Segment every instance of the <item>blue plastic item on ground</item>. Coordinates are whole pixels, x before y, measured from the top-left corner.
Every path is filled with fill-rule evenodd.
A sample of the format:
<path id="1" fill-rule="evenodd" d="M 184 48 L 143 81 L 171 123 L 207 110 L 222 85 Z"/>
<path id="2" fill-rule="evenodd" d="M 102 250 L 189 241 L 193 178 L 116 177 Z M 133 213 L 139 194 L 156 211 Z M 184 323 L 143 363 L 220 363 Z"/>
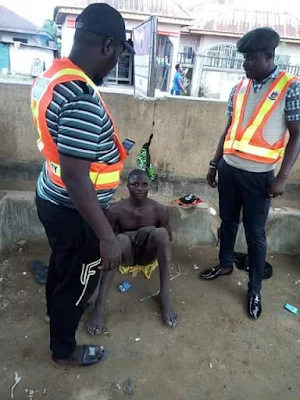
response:
<path id="1" fill-rule="evenodd" d="M 284 307 L 285 307 L 285 309 L 296 315 L 298 314 L 298 310 L 297 308 L 293 306 L 288 303 L 286 303 Z"/>
<path id="2" fill-rule="evenodd" d="M 130 283 L 125 281 L 123 282 L 119 285 L 119 288 L 120 292 L 124 293 L 124 292 L 128 291 L 132 287 Z"/>

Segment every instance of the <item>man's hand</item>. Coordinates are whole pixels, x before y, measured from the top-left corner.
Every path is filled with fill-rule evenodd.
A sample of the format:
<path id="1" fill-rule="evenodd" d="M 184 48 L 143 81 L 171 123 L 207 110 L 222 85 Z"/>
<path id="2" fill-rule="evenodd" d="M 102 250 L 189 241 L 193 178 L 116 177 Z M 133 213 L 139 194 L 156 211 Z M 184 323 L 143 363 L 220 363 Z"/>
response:
<path id="1" fill-rule="evenodd" d="M 217 169 L 215 168 L 209 168 L 206 179 L 209 186 L 213 188 L 216 188 L 217 186 L 217 179 L 216 181 Z"/>
<path id="2" fill-rule="evenodd" d="M 100 244 L 101 266 L 104 270 L 108 270 L 112 271 L 118 269 L 120 264 L 121 264 L 122 256 L 120 244 L 116 236 L 112 236 L 112 238 L 107 240 L 100 239 Z"/>
<path id="3" fill-rule="evenodd" d="M 90 166 L 91 162 L 70 157 L 60 154 L 60 161 L 62 172 L 62 178 L 73 201 L 76 209 L 79 213 L 87 222 L 100 240 L 100 249 L 102 261 L 101 269 L 112 270 L 117 269 L 121 261 L 121 251 L 119 242 L 113 231 L 109 222 L 99 205 L 99 201 L 89 175 Z"/>
<path id="4" fill-rule="evenodd" d="M 278 175 L 275 179 L 270 182 L 268 192 L 269 198 L 275 198 L 282 195 L 284 192 L 287 181 L 287 178 L 279 176 Z"/>
<path id="5" fill-rule="evenodd" d="M 143 227 L 139 229 L 135 237 L 135 244 L 136 246 L 143 247 L 148 238 L 148 237 L 152 231 L 156 229 L 156 227 L 154 226 L 149 226 L 147 227 Z"/>

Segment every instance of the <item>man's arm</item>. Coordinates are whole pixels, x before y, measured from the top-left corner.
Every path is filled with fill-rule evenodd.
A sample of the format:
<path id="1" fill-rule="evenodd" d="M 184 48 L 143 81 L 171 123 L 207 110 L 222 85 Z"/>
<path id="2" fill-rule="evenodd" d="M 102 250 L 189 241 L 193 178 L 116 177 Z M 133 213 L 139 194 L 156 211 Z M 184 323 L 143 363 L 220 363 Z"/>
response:
<path id="1" fill-rule="evenodd" d="M 232 123 L 232 119 L 234 108 L 234 97 L 236 92 L 237 86 L 238 85 L 234 86 L 230 93 L 227 105 L 227 109 L 226 114 L 228 117 L 227 123 L 225 128 L 221 136 L 214 156 L 212 160 L 213 161 L 217 164 L 219 163 L 223 156 L 223 149 L 225 138 L 227 134 L 228 130 Z"/>
<path id="2" fill-rule="evenodd" d="M 100 206 L 98 198 L 90 178 L 89 173 L 91 162 L 97 161 L 99 149 L 99 138 L 102 132 L 102 124 L 107 124 L 107 119 L 105 120 L 102 109 L 92 95 L 86 94 L 75 98 L 71 101 L 63 106 L 58 121 L 58 130 L 57 145 L 59 153 L 62 179 L 73 202 L 75 208 L 79 213 L 87 222 L 100 240 L 100 249 L 102 261 L 102 266 L 106 269 L 113 269 L 117 268 L 121 259 L 121 252 L 118 241 L 111 227 Z"/>
<path id="3" fill-rule="evenodd" d="M 117 203 L 110 208 L 109 209 L 107 213 L 107 218 L 112 228 L 113 232 L 117 235 L 121 233 L 120 231 L 119 218 L 119 213 L 117 207 Z"/>
<path id="4" fill-rule="evenodd" d="M 300 152 L 300 121 L 290 121 L 292 122 L 287 122 L 287 126 L 289 131 L 290 136 L 286 148 L 285 153 L 281 167 L 278 176 L 282 177 L 287 179 L 290 173 L 292 168 L 298 157 Z"/>
<path id="5" fill-rule="evenodd" d="M 271 183 L 269 189 L 269 197 L 276 197 L 281 195 L 284 191 L 287 180 L 292 168 L 298 157 L 300 150 L 300 82 L 297 80 L 290 85 L 286 96 L 285 113 L 286 122 L 290 137 L 286 147 L 285 153 L 279 173 Z"/>
<path id="6" fill-rule="evenodd" d="M 177 81 L 179 86 L 181 90 L 185 92 L 185 89 L 183 85 L 183 81 L 182 80 L 178 78 Z"/>
<path id="7" fill-rule="evenodd" d="M 161 206 L 158 210 L 158 225 L 157 227 L 166 229 L 169 235 L 170 241 L 174 240 L 173 239 L 172 231 L 170 225 L 170 219 L 169 212 L 167 209 L 167 208 Z"/>
<path id="8" fill-rule="evenodd" d="M 217 188 L 217 182 L 216 178 L 217 174 L 217 166 L 219 162 L 222 159 L 223 155 L 223 149 L 225 138 L 227 134 L 227 132 L 232 122 L 232 118 L 230 117 L 229 117 L 224 131 L 221 136 L 214 156 L 212 160 L 216 165 L 216 166 L 210 166 L 207 175 L 206 179 L 208 184 L 213 188 Z"/>
<path id="9" fill-rule="evenodd" d="M 269 195 L 274 198 L 283 194 L 287 181 L 289 175 L 293 166 L 298 158 L 300 151 L 300 121 L 287 121 L 287 124 L 290 136 L 287 144 L 284 157 L 282 163 L 281 167 L 275 179 L 271 183 L 269 189 Z"/>
<path id="10" fill-rule="evenodd" d="M 209 167 L 209 170 L 207 174 L 207 182 L 212 188 L 216 188 L 217 184 L 216 178 L 217 172 L 217 166 L 220 160 L 222 159 L 223 155 L 223 151 L 224 143 L 228 130 L 232 123 L 233 110 L 234 104 L 234 97 L 237 87 L 236 85 L 232 90 L 230 94 L 227 106 L 227 111 L 226 113 L 228 117 L 227 123 L 225 128 L 221 136 L 216 150 L 214 156 L 212 160 L 216 165 L 216 167 Z"/>
<path id="11" fill-rule="evenodd" d="M 111 240 L 114 236 L 113 231 L 99 204 L 99 200 L 98 199 L 89 175 L 90 166 L 91 162 L 74 158 L 60 154 L 60 162 L 62 174 L 62 179 L 64 182 L 76 209 L 85 220 L 86 220 L 100 240 Z"/>
<path id="12" fill-rule="evenodd" d="M 227 134 L 228 130 L 232 123 L 232 117 L 228 117 L 227 123 L 225 128 L 220 138 L 216 151 L 212 160 L 213 161 L 217 164 L 219 163 L 223 156 L 223 150 L 225 138 Z"/>

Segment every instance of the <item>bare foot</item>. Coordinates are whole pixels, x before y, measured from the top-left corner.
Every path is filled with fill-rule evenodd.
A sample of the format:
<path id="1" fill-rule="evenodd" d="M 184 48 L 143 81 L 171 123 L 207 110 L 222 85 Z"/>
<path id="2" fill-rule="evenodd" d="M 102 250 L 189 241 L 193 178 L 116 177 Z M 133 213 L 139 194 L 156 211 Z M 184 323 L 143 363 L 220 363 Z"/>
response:
<path id="1" fill-rule="evenodd" d="M 104 320 L 106 312 L 106 306 L 102 308 L 96 306 L 91 315 L 88 322 L 87 321 L 86 327 L 87 331 L 92 335 L 99 335 L 102 331 L 104 324 Z"/>
<path id="2" fill-rule="evenodd" d="M 162 316 L 163 320 L 166 325 L 167 326 L 171 328 L 176 326 L 178 322 L 178 316 L 172 305 L 172 303 L 169 295 L 165 297 L 161 296 L 161 302 Z"/>

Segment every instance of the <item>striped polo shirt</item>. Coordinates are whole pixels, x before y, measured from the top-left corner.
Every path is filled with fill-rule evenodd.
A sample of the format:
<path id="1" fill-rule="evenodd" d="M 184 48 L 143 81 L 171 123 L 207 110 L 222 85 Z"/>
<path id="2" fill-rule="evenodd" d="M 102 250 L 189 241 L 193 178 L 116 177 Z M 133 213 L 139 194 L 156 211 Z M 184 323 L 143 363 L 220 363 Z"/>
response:
<path id="1" fill-rule="evenodd" d="M 112 122 L 105 110 L 99 96 L 93 88 L 84 82 L 78 81 L 70 81 L 56 85 L 53 91 L 53 97 L 46 114 L 47 126 L 56 145 L 60 154 L 92 162 L 100 162 L 110 164 L 116 164 L 120 159 L 119 151 L 114 141 L 114 131 Z M 67 190 L 56 185 L 51 181 L 47 172 L 46 164 L 45 163 L 37 183 L 37 195 L 41 198 L 52 202 L 58 205 L 74 208 L 73 202 L 68 193 Z M 96 192 L 101 207 L 106 209 L 115 192 L 116 188 L 111 190 L 99 190 Z"/>

